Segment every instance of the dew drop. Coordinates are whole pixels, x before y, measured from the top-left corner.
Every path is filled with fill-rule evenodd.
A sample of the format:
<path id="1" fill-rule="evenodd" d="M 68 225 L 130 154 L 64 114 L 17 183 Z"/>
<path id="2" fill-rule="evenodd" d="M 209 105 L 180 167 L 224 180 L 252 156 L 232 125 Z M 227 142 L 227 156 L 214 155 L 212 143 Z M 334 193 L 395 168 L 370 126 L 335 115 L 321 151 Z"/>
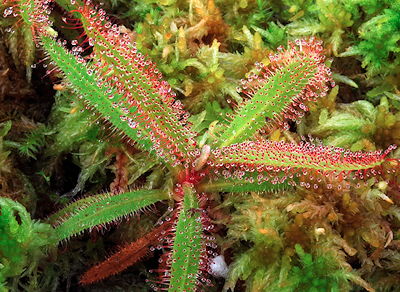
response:
<path id="1" fill-rule="evenodd" d="M 3 13 L 3 17 L 7 17 L 13 13 L 13 7 L 9 7 L 5 9 Z"/>
<path id="2" fill-rule="evenodd" d="M 138 125 L 139 124 L 131 119 L 129 119 L 128 122 L 129 127 L 133 129 L 137 128 Z"/>

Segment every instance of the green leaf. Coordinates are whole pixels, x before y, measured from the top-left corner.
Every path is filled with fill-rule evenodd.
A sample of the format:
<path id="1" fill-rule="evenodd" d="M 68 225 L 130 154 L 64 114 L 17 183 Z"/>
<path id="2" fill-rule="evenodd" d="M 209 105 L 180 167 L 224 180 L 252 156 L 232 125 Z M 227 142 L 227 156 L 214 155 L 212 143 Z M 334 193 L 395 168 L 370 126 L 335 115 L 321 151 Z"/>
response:
<path id="1" fill-rule="evenodd" d="M 226 115 L 232 111 L 229 109 L 223 109 L 216 101 L 212 101 L 214 102 L 207 103 L 204 111 L 197 115 L 194 115 L 189 118 L 189 121 L 193 123 L 192 129 L 199 133 L 203 132 L 206 129 L 214 122 L 223 123 L 224 127 L 227 122 Z"/>
<path id="2" fill-rule="evenodd" d="M 252 98 L 244 102 L 238 110 L 234 119 L 222 135 L 220 139 L 221 143 L 221 147 L 248 140 L 253 137 L 255 133 L 263 127 L 266 123 L 266 118 L 273 119 L 290 103 L 291 99 L 297 96 L 308 81 L 316 71 L 316 69 L 310 70 L 305 63 L 296 62 L 287 66 L 286 70 L 280 70 L 272 77 L 267 81 L 263 85 L 255 94 Z M 297 80 L 293 78 L 293 73 L 297 70 L 305 74 L 303 78 Z M 288 91 L 286 98 L 281 98 L 281 90 L 284 92 Z"/>
<path id="3" fill-rule="evenodd" d="M 340 82 L 348 85 L 355 88 L 359 88 L 358 87 L 357 83 L 353 81 L 353 80 L 348 77 L 347 76 L 336 73 L 333 73 L 332 77 L 336 82 Z"/>
<path id="4" fill-rule="evenodd" d="M 377 113 L 377 109 L 375 108 L 373 104 L 365 100 L 361 100 L 359 101 L 353 102 L 351 105 L 355 107 L 363 116 L 364 117 L 369 120 L 375 122 Z"/>
<path id="5" fill-rule="evenodd" d="M 45 125 L 41 124 L 35 129 L 28 133 L 18 148 L 20 153 L 25 156 L 28 157 L 35 159 L 41 147 L 43 147 L 46 141 L 45 136 L 49 134 L 49 132 Z"/>
<path id="6" fill-rule="evenodd" d="M 394 147 L 389 147 L 386 151 L 364 152 L 354 152 L 341 148 L 314 145 L 307 143 L 296 144 L 281 142 L 265 141 L 244 142 L 212 151 L 207 163 L 218 168 L 222 169 L 222 175 L 226 174 L 238 176 L 246 175 L 246 173 L 261 173 L 264 171 L 274 177 L 282 171 L 288 176 L 300 171 L 311 170 L 324 173 L 335 172 L 357 172 L 359 170 L 367 170 L 382 165 L 385 161 L 385 157 Z"/>
<path id="7" fill-rule="evenodd" d="M 257 181 L 257 175 L 252 174 L 246 178 L 238 179 L 232 178 L 226 179 L 222 178 L 209 182 L 199 185 L 198 189 L 203 192 L 231 192 L 235 193 L 248 192 L 260 192 L 265 191 L 265 192 L 285 190 L 291 187 L 288 183 L 272 183 L 268 181 Z"/>
<path id="8" fill-rule="evenodd" d="M 109 223 L 125 216 L 134 214 L 142 209 L 159 201 L 169 199 L 168 195 L 164 192 L 159 190 L 139 190 L 115 195 L 109 194 L 102 194 L 81 199 L 71 204 L 58 212 L 49 218 L 50 222 L 56 225 L 56 234 L 59 241 L 80 233 L 86 229 L 90 229 L 97 225 Z"/>
<path id="9" fill-rule="evenodd" d="M 340 131 L 361 131 L 361 129 L 366 123 L 366 121 L 353 113 L 343 112 L 335 112 L 332 117 L 328 119 L 316 128 L 313 132 L 317 134 L 322 132 L 335 130 Z"/>
<path id="10" fill-rule="evenodd" d="M 0 138 L 2 138 L 6 136 L 10 130 L 12 125 L 12 122 L 10 121 L 6 121 L 8 122 L 1 123 L 0 126 Z"/>
<path id="11" fill-rule="evenodd" d="M 202 233 L 203 231 L 200 214 L 197 210 L 199 207 L 199 203 L 194 189 L 186 185 L 184 188 L 184 196 L 181 209 L 179 213 L 177 221 L 174 241 L 172 250 L 170 278 L 168 292 L 192 291 L 196 291 L 196 287 L 197 277 L 200 273 L 200 264 L 202 253 L 201 251 L 203 247 Z"/>
<path id="12" fill-rule="evenodd" d="M 143 150 L 151 151 L 153 143 L 149 139 L 150 135 L 144 125 L 139 125 L 135 128 L 131 127 L 129 120 L 123 120 L 120 118 L 126 116 L 122 108 L 115 106 L 113 101 L 109 99 L 109 96 L 117 96 L 117 99 L 123 96 L 117 93 L 115 88 L 107 86 L 98 86 L 99 79 L 93 74 L 91 69 L 81 61 L 71 54 L 60 44 L 48 36 L 41 37 L 43 47 L 49 55 L 51 59 L 65 75 L 72 87 L 85 101 L 88 105 L 92 107 L 125 136 L 138 144 Z"/>
<path id="13" fill-rule="evenodd" d="M 284 45 L 287 40 L 287 34 L 285 29 L 283 25 L 279 25 L 273 22 L 269 22 L 268 24 L 268 28 L 266 29 L 265 30 L 259 27 L 255 26 L 251 26 L 254 30 L 258 32 L 266 41 L 269 45 L 269 47 L 270 47 L 274 49 L 280 45 Z"/>
<path id="14" fill-rule="evenodd" d="M 19 277 L 25 273 L 29 274 L 37 267 L 38 263 L 45 254 L 46 249 L 55 244 L 54 229 L 48 224 L 36 222 L 32 219 L 25 207 L 18 202 L 4 197 L 0 197 L 0 287 L 0 291 L 9 291 L 8 289 L 2 290 L 3 281 L 10 277 L 9 283 L 12 284 L 12 277 Z"/>
<path id="15" fill-rule="evenodd" d="M 118 35 L 111 34 L 108 27 L 112 26 L 111 22 L 105 21 L 100 12 L 90 7 L 82 9 L 81 21 L 89 40 L 93 40 L 94 61 L 93 66 L 96 75 L 101 79 L 107 79 L 114 80 L 115 88 L 124 95 L 122 96 L 109 97 L 114 101 L 116 110 L 126 110 L 120 118 L 131 119 L 135 123 L 143 124 L 143 128 L 147 129 L 146 135 L 154 141 L 153 145 L 158 155 L 171 164 L 177 165 L 190 159 L 190 152 L 196 144 L 193 133 L 187 125 L 187 119 L 189 114 L 184 111 L 181 102 L 174 99 L 175 95 L 168 83 L 161 79 L 161 74 L 152 62 L 143 56 L 131 42 L 128 34 Z"/>
<path id="16" fill-rule="evenodd" d="M 330 78 L 329 70 L 323 63 L 324 58 L 321 54 L 322 48 L 321 44 L 311 39 L 308 41 L 299 41 L 297 46 L 291 43 L 288 50 L 281 50 L 282 52 L 270 57 L 271 62 L 268 67 L 262 64 L 257 66 L 259 71 L 262 71 L 257 75 L 252 73 L 247 80 L 242 81 L 242 92 L 251 97 L 240 104 L 231 123 L 218 139 L 218 146 L 223 147 L 249 140 L 260 130 L 265 126 L 267 118 L 279 125 L 284 125 L 284 122 L 289 119 L 294 120 L 298 119 L 307 108 L 303 103 L 304 101 L 313 100 L 318 96 L 325 94 L 328 88 L 325 84 Z"/>

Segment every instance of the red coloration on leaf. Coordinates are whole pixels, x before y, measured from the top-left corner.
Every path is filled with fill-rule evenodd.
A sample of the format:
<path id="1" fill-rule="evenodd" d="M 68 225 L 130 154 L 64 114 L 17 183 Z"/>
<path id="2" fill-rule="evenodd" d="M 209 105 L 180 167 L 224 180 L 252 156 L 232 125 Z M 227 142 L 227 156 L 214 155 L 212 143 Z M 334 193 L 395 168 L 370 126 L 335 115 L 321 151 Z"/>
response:
<path id="1" fill-rule="evenodd" d="M 51 1 L 45 0 L 27 0 L 23 1 L 13 0 L 3 0 L 2 3 L 3 6 L 9 6 L 4 10 L 3 17 L 20 15 L 23 19 L 30 27 L 34 41 L 37 43 L 37 36 L 41 33 L 47 33 L 44 29 L 51 25 L 47 13 L 43 13 L 49 11 L 49 6 L 48 6 Z M 21 19 L 16 22 L 20 23 Z"/>
<path id="2" fill-rule="evenodd" d="M 128 171 L 127 167 L 128 163 L 128 156 L 123 152 L 116 149 L 115 150 L 116 154 L 114 166 L 114 170 L 115 176 L 114 180 L 110 185 L 110 191 L 113 193 L 119 193 L 126 192 L 128 188 Z"/>
<path id="3" fill-rule="evenodd" d="M 310 101 L 314 101 L 317 97 L 321 97 L 326 95 L 329 88 L 327 84 L 329 81 L 333 87 L 334 83 L 331 77 L 331 71 L 325 64 L 325 58 L 323 51 L 322 41 L 313 37 L 307 40 L 296 40 L 295 43 L 289 42 L 288 50 L 278 46 L 278 53 L 269 55 L 270 64 L 266 65 L 260 63 L 256 63 L 256 67 L 260 73 L 258 74 L 253 73 L 246 79 L 241 80 L 241 88 L 238 90 L 245 94 L 250 98 L 273 76 L 280 70 L 291 70 L 293 78 L 289 81 L 283 79 L 282 82 L 293 82 L 297 80 L 302 81 L 306 76 L 301 76 L 303 71 L 288 68 L 288 65 L 295 63 L 302 65 L 307 62 L 309 68 L 316 68 L 315 72 L 299 94 L 292 98 L 286 96 L 287 93 L 278 89 L 274 98 L 291 101 L 285 107 L 282 112 L 276 113 L 272 121 L 281 126 L 284 125 L 287 127 L 286 120 L 299 120 L 309 108 L 304 103 Z M 277 86 L 275 84 L 270 86 Z"/>
<path id="4" fill-rule="evenodd" d="M 303 142 L 298 145 L 293 143 L 267 141 L 259 141 L 245 142 L 217 149 L 212 151 L 208 165 L 212 167 L 216 168 L 216 174 L 221 172 L 217 169 L 222 169 L 221 174 L 228 178 L 232 175 L 241 179 L 247 172 L 255 172 L 260 174 L 257 178 L 258 183 L 273 178 L 272 182 L 280 183 L 289 178 L 293 178 L 293 174 L 306 175 L 311 172 L 327 175 L 331 174 L 336 176 L 341 180 L 346 179 L 348 174 L 353 173 L 358 178 L 363 179 L 380 174 L 383 163 L 390 160 L 385 158 L 390 151 L 396 148 L 395 146 L 389 147 L 386 151 L 362 152 L 352 152 L 343 148 L 324 146 L 319 146 Z"/>
<path id="5" fill-rule="evenodd" d="M 149 253 L 149 245 L 156 244 L 163 240 L 167 230 L 171 227 L 171 222 L 164 222 L 164 223 L 134 242 L 123 247 L 117 252 L 104 261 L 88 270 L 80 279 L 80 284 L 85 285 L 97 282 L 120 272 L 133 265 L 144 257 Z"/>
<path id="6" fill-rule="evenodd" d="M 208 276 L 210 259 L 218 255 L 215 251 L 217 247 L 214 236 L 210 235 L 214 230 L 215 227 L 208 216 L 203 210 L 207 209 L 208 201 L 207 196 L 200 196 L 199 201 L 199 209 L 190 209 L 187 215 L 194 216 L 199 216 L 199 221 L 202 227 L 202 233 L 201 237 L 202 245 L 202 251 L 199 260 L 199 272 L 193 280 L 195 281 L 196 291 L 202 291 L 199 287 L 206 286 L 212 286 L 211 281 Z M 157 269 L 151 270 L 149 272 L 158 274 L 158 278 L 148 282 L 152 282 L 151 287 L 157 291 L 160 290 L 166 291 L 170 288 L 178 289 L 173 291 L 180 291 L 177 287 L 170 287 L 172 259 L 174 244 L 177 234 L 177 229 L 178 218 L 183 210 L 183 197 L 176 203 L 173 214 L 169 220 L 173 225 L 168 229 L 163 248 L 167 250 L 161 257 L 159 261 L 160 265 Z M 183 186 L 177 183 L 177 187 L 175 190 L 183 194 Z M 190 242 L 194 240 L 193 238 L 187 240 L 189 241 L 188 248 L 190 247 Z M 183 184 L 188 184 L 187 182 Z"/>
<path id="7" fill-rule="evenodd" d="M 122 33 L 117 25 L 109 22 L 105 15 L 105 11 L 101 9 L 97 10 L 91 6 L 86 5 L 78 10 L 81 14 L 81 20 L 86 28 L 87 40 L 94 48 L 93 56 L 94 63 L 99 79 L 99 85 L 108 84 L 116 88 L 118 93 L 124 96 L 119 100 L 115 100 L 115 105 L 125 111 L 127 116 L 121 116 L 121 120 L 125 121 L 131 127 L 144 126 L 158 156 L 164 158 L 175 166 L 189 160 L 188 153 L 196 144 L 194 139 L 195 133 L 191 132 L 188 120 L 189 114 L 183 110 L 182 104 L 179 100 L 175 100 L 175 94 L 168 83 L 162 79 L 162 75 L 153 62 L 139 52 L 127 33 Z M 110 99 L 115 98 L 110 95 Z"/>
<path id="8" fill-rule="evenodd" d="M 161 290 L 196 290 L 201 283 L 210 284 L 206 276 L 209 268 L 209 255 L 217 256 L 212 250 L 216 248 L 213 237 L 209 235 L 214 227 L 207 214 L 209 208 L 206 196 L 199 198 L 196 187 L 211 170 L 228 178 L 232 176 L 242 179 L 246 177 L 260 183 L 271 179 L 271 183 L 279 183 L 288 179 L 294 183 L 294 176 L 307 176 L 311 182 L 315 175 L 335 176 L 336 181 L 345 182 L 350 173 L 361 179 L 380 174 L 384 169 L 383 164 L 394 162 L 385 157 L 394 146 L 385 151 L 365 152 L 353 152 L 339 148 L 312 145 L 308 143 L 295 144 L 282 142 L 260 141 L 246 142 L 230 145 L 235 142 L 253 139 L 255 132 L 263 128 L 266 116 L 279 125 L 286 125 L 286 120 L 298 120 L 308 109 L 305 103 L 325 95 L 328 90 L 327 82 L 332 82 L 330 69 L 325 65 L 322 42 L 313 38 L 289 43 L 289 49 L 277 48 L 280 52 L 270 56 L 270 65 L 256 64 L 260 74 L 250 74 L 247 80 L 242 80 L 242 92 L 252 99 L 243 102 L 238 125 L 232 123 L 232 131 L 226 131 L 227 139 L 247 116 L 247 127 L 243 127 L 223 148 L 213 150 L 207 144 L 201 149 L 196 149 L 195 133 L 189 127 L 188 116 L 168 83 L 164 81 L 155 64 L 138 51 L 129 34 L 110 22 L 104 10 L 86 4 L 74 11 L 81 14 L 79 21 L 72 19 L 73 28 L 84 28 L 86 39 L 78 46 L 78 40 L 71 41 L 73 55 L 79 55 L 84 49 L 80 46 L 93 47 L 93 53 L 88 56 L 78 58 L 78 62 L 82 63 L 86 78 L 91 75 L 89 84 L 92 89 L 102 88 L 101 94 L 93 96 L 91 107 L 103 105 L 103 118 L 110 121 L 110 116 L 114 118 L 114 125 L 123 125 L 124 133 L 133 133 L 130 138 L 139 142 L 149 138 L 151 143 L 144 148 L 154 153 L 170 166 L 183 165 L 175 172 L 171 171 L 175 185 L 173 196 L 176 200 L 172 216 L 161 225 L 134 242 L 127 245 L 103 262 L 91 268 L 82 276 L 80 283 L 84 285 L 99 281 L 124 270 L 149 254 L 149 246 L 155 244 L 170 251 L 161 257 L 159 270 Z M 18 6 L 23 19 L 40 35 L 48 37 L 53 33 L 46 12 L 48 0 L 23 0 L 31 6 Z M 126 170 L 126 158 L 122 155 L 117 158 L 117 176 L 112 186 L 118 192 L 125 188 L 128 182 Z M 68 206 L 65 212 L 61 211 L 58 220 L 74 215 L 72 208 Z M 249 115 L 255 108 L 259 108 L 257 118 Z M 67 72 L 74 76 L 74 68 L 64 66 Z M 189 289 L 182 289 L 181 282 L 190 283 Z M 90 204 L 97 201 L 89 199 L 82 202 Z M 80 208 L 85 208 L 85 204 L 75 204 Z M 98 215 L 99 209 L 95 209 L 94 218 Z M 180 272 L 186 268 L 184 276 Z M 184 192 L 187 186 L 190 192 Z"/>

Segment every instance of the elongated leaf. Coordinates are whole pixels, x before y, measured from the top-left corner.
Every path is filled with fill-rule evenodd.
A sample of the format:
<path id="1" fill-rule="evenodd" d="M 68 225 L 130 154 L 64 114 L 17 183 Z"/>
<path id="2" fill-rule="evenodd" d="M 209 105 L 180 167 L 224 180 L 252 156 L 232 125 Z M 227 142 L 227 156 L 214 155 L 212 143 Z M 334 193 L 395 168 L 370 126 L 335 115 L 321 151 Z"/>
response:
<path id="1" fill-rule="evenodd" d="M 199 207 L 199 203 L 194 189 L 188 186 L 184 186 L 184 196 L 180 212 L 178 216 L 176 227 L 176 233 L 173 244 L 171 259 L 172 264 L 171 265 L 168 292 L 192 291 L 196 291 L 198 279 L 197 279 L 201 272 L 201 268 L 203 241 L 202 237 L 203 232 L 200 214 L 197 210 Z"/>
<path id="2" fill-rule="evenodd" d="M 245 142 L 233 145 L 212 151 L 207 163 L 217 168 L 222 169 L 221 174 L 241 178 L 250 173 L 260 173 L 265 172 L 271 176 L 275 176 L 279 175 L 281 182 L 286 178 L 293 178 L 293 174 L 300 172 L 305 173 L 310 170 L 314 172 L 328 174 L 347 174 L 353 172 L 361 178 L 375 175 L 379 171 L 379 167 L 386 161 L 385 157 L 394 147 L 390 147 L 386 151 L 364 152 L 352 152 L 346 149 L 323 146 L 318 146 L 307 143 L 303 143 L 299 145 L 290 143 L 265 141 L 256 141 L 254 142 Z"/>
<path id="3" fill-rule="evenodd" d="M 49 35 L 54 33 L 51 28 L 46 13 L 38 12 L 36 7 L 43 7 L 31 0 L 25 9 L 21 9 L 21 14 L 24 20 L 38 35 L 45 49 L 53 61 L 66 76 L 77 93 L 81 95 L 91 108 L 95 109 L 102 117 L 107 120 L 121 133 L 126 137 L 136 142 L 146 150 L 151 150 L 160 158 L 171 165 L 175 166 L 186 163 L 191 158 L 190 153 L 195 147 L 196 143 L 194 139 L 195 133 L 191 132 L 188 121 L 189 114 L 183 110 L 181 102 L 174 99 L 175 95 L 168 83 L 161 79 L 161 74 L 152 62 L 139 53 L 136 48 L 130 41 L 128 34 L 120 34 L 118 26 L 109 22 L 103 9 L 97 10 L 86 3 L 72 13 L 80 13 L 79 19 L 82 23 L 90 45 L 94 45 L 93 61 L 89 66 L 84 64 L 83 58 L 76 58 L 70 54 L 59 44 L 54 41 Z M 75 53 L 81 49 L 74 47 Z M 44 4 L 42 11 L 48 8 Z M 46 21 L 41 20 L 43 15 Z M 77 39 L 72 44 L 76 45 Z"/>
<path id="4" fill-rule="evenodd" d="M 164 238 L 161 236 L 166 230 L 170 228 L 171 222 L 164 222 L 163 224 L 157 227 L 134 242 L 120 248 L 118 252 L 115 253 L 106 260 L 88 270 L 81 278 L 80 283 L 84 285 L 90 284 L 101 280 L 110 276 L 118 273 L 133 265 L 144 257 L 149 253 L 149 246 L 157 244 Z"/>
<path id="5" fill-rule="evenodd" d="M 139 124 L 132 120 L 132 118 L 127 118 L 124 109 L 116 105 L 114 101 L 109 98 L 109 96 L 122 98 L 122 94 L 118 94 L 116 89 L 105 84 L 101 85 L 98 78 L 94 75 L 92 71 L 84 61 L 77 58 L 71 54 L 60 44 L 50 37 L 46 36 L 41 37 L 43 46 L 51 59 L 64 74 L 72 87 L 80 96 L 104 118 L 127 137 L 138 144 L 143 149 L 151 151 L 153 144 L 150 140 L 149 132 L 143 124 Z"/>
<path id="6" fill-rule="evenodd" d="M 191 132 L 188 126 L 188 114 L 184 111 L 180 102 L 174 99 L 175 95 L 168 83 L 162 79 L 161 73 L 157 70 L 155 64 L 143 56 L 131 42 L 129 35 L 125 33 L 121 33 L 117 25 L 113 25 L 107 20 L 104 10 L 98 10 L 86 5 L 80 8 L 82 23 L 89 41 L 93 46 L 93 57 L 95 74 L 105 80 L 110 80 L 123 96 L 109 96 L 119 108 L 126 108 L 126 119 L 132 118 L 134 122 L 144 124 L 158 154 L 173 164 L 180 164 L 190 159 L 189 151 L 193 150 L 196 143 L 194 139 L 195 134 Z"/>
<path id="7" fill-rule="evenodd" d="M 18 6 L 18 13 L 21 17 L 23 20 L 28 26 L 33 28 L 37 26 L 39 22 L 43 22 L 43 20 L 47 20 L 47 16 L 43 14 L 41 9 L 45 9 L 47 8 L 47 4 L 43 1 L 29 0 L 23 0 L 16 3 L 13 3 L 14 1 L 7 0 L 3 2 L 13 4 L 17 6 Z"/>
<path id="8" fill-rule="evenodd" d="M 239 179 L 240 178 L 221 178 L 214 181 L 209 182 L 201 184 L 198 187 L 199 191 L 206 192 L 231 192 L 235 193 L 250 192 L 259 192 L 263 191 L 268 192 L 285 190 L 291 187 L 288 183 L 285 182 L 283 183 L 264 181 L 264 176 L 261 180 L 256 177 L 259 175 L 251 175 L 247 177 Z"/>
<path id="9" fill-rule="evenodd" d="M 323 49 L 320 42 L 311 39 L 308 41 L 300 40 L 296 44 L 290 44 L 290 48 L 270 57 L 271 63 L 269 66 L 257 64 L 259 71 L 261 71 L 261 76 L 253 74 L 246 80 L 242 81 L 242 91 L 250 97 L 239 106 L 233 119 L 229 126 L 220 137 L 218 145 L 222 147 L 249 140 L 266 124 L 266 119 L 272 120 L 276 124 L 283 125 L 286 119 L 295 120 L 299 119 L 307 109 L 303 102 L 313 100 L 320 96 L 326 95 L 328 88 L 325 83 L 330 80 L 330 72 L 324 63 Z"/>
<path id="10" fill-rule="evenodd" d="M 109 223 L 125 216 L 133 214 L 159 201 L 168 199 L 168 195 L 162 191 L 158 190 L 140 190 L 114 195 L 108 194 L 104 194 L 88 197 L 75 202 L 61 210 L 50 218 L 50 222 L 55 223 L 57 237 L 59 241 L 80 233 L 85 230 L 92 228 L 97 225 Z"/>

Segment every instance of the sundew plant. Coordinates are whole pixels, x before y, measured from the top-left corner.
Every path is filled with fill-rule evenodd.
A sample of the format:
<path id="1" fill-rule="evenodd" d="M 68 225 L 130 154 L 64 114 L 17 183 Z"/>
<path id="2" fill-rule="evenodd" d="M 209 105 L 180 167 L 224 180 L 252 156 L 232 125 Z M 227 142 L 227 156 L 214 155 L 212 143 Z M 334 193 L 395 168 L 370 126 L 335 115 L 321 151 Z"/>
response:
<path id="1" fill-rule="evenodd" d="M 107 14 L 101 5 L 88 1 L 4 0 L 4 16 L 17 18 L 16 26 L 28 27 L 27 34 L 41 53 L 41 61 L 58 90 L 67 91 L 78 101 L 85 105 L 81 112 L 93 114 L 92 124 L 102 123 L 111 141 L 127 145 L 127 156 L 145 152 L 145 160 L 153 161 L 168 179 L 164 186 L 126 188 L 129 178 L 125 172 L 123 156 L 117 156 L 116 169 L 121 187 L 113 187 L 110 191 L 73 200 L 40 223 L 31 220 L 23 206 L 7 198 L 1 198 L 1 231 L 8 239 L 0 241 L 0 286 L 5 292 L 11 285 L 7 278 L 15 277 L 25 268 L 28 257 L 44 258 L 42 234 L 48 235 L 47 249 L 68 249 L 71 241 L 90 232 L 107 232 L 108 227 L 159 207 L 164 213 L 154 225 L 141 236 L 126 244 L 79 276 L 79 284 L 89 289 L 98 282 L 122 272 L 152 256 L 158 256 L 159 267 L 146 269 L 146 286 L 157 291 L 211 291 L 241 289 L 249 291 L 346 291 L 354 285 L 373 292 L 375 288 L 351 267 L 346 258 L 361 256 L 372 262 L 390 249 L 392 256 L 400 239 L 398 231 L 389 222 L 376 227 L 381 237 L 366 233 L 356 236 L 357 214 L 363 211 L 376 219 L 368 227 L 384 219 L 372 216 L 378 198 L 384 205 L 378 211 L 398 219 L 399 188 L 397 184 L 398 159 L 392 156 L 393 144 L 382 150 L 356 151 L 312 141 L 292 139 L 288 141 L 276 137 L 300 124 L 306 113 L 319 102 L 329 100 L 336 87 L 324 42 L 316 36 L 297 38 L 261 57 L 237 85 L 235 96 L 241 98 L 224 104 L 233 108 L 225 112 L 218 106 L 218 117 L 204 129 L 199 129 L 199 115 L 191 116 L 154 62 L 139 49 L 133 33 Z M 363 240 L 377 249 L 368 256 L 362 248 Z M 214 9 L 214 21 L 218 21 L 218 14 L 212 0 L 207 8 Z M 260 14 L 266 13 L 261 0 L 257 2 Z M 346 222 L 342 230 L 333 228 L 342 222 Z M 25 285 L 14 281 L 14 290 Z M 362 205 L 361 198 L 375 203 Z M 11 270 L 12 261 L 21 264 Z M 9 246 L 19 246 L 13 253 Z M 29 245 L 29 254 L 22 249 Z M 253 19 L 255 25 L 261 20 Z"/>

